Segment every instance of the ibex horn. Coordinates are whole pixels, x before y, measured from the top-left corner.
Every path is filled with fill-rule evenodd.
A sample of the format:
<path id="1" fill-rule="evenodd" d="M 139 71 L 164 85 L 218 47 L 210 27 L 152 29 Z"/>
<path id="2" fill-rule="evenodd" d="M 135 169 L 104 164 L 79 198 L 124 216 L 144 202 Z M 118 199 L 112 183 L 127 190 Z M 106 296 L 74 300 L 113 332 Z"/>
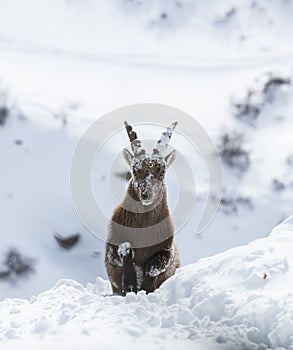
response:
<path id="1" fill-rule="evenodd" d="M 141 142 L 137 137 L 137 136 L 136 132 L 134 132 L 131 125 L 130 126 L 126 120 L 124 123 L 131 145 L 134 156 L 136 158 L 145 154 L 145 150 L 141 147 Z"/>
<path id="2" fill-rule="evenodd" d="M 171 138 L 173 132 L 177 124 L 177 122 L 173 122 L 163 133 L 162 131 L 161 137 L 157 142 L 156 148 L 153 149 L 153 154 L 156 155 L 162 155 L 163 153 L 167 148 Z"/>

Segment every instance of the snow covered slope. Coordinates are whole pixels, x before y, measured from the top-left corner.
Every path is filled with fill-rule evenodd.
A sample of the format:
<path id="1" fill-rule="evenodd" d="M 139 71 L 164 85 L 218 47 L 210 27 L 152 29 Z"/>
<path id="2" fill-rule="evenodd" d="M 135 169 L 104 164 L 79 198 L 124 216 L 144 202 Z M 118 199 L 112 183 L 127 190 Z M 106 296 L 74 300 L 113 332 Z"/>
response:
<path id="1" fill-rule="evenodd" d="M 209 190 L 201 178 L 204 165 L 197 162 L 196 151 L 180 141 L 178 135 L 173 135 L 172 144 L 188 161 L 194 172 L 198 198 L 192 217 L 176 235 L 181 261 L 185 265 L 265 236 L 274 226 L 293 213 L 293 156 L 292 152 L 293 108 L 293 94 L 292 83 L 283 86 L 285 94 L 274 94 L 271 103 L 264 99 L 263 92 L 268 85 L 261 79 L 255 83 L 264 73 L 286 71 L 285 80 L 292 80 L 292 64 L 293 2 L 288 0 L 227 0 L 167 0 L 0 0 L 0 91 L 3 83 L 10 95 L 9 116 L 0 126 L 0 299 L 7 297 L 28 298 L 50 288 L 59 278 L 71 278 L 83 284 L 95 281 L 97 275 L 106 278 L 103 260 L 104 244 L 87 231 L 77 216 L 71 200 L 69 183 L 70 161 L 79 138 L 90 124 L 106 113 L 121 106 L 144 102 L 152 102 L 170 105 L 185 111 L 201 123 L 217 144 L 224 135 L 243 134 L 244 140 L 239 147 L 249 155 L 249 167 L 240 175 L 224 164 L 224 192 L 220 209 L 211 225 L 201 234 L 195 234 L 195 226 Z M 124 133 L 120 143 L 106 144 L 102 160 L 97 161 L 97 168 L 101 170 L 96 178 L 96 187 L 108 189 L 111 161 L 128 143 Z M 18 257 L 17 252 L 24 260 L 34 262 L 25 277 L 13 273 L 7 279 L 9 261 Z M 80 239 L 72 249 L 65 250 L 58 245 L 54 237 L 57 233 L 65 238 L 79 233 Z M 116 204 L 109 189 L 104 197 L 98 198 L 109 218 Z M 176 202 L 176 188 L 168 187 L 168 197 L 171 209 L 177 204 L 183 215 L 186 209 Z M 246 108 L 259 111 L 250 124 L 246 122 L 252 116 L 243 114 Z M 115 177 L 115 185 L 123 190 L 127 184 L 122 177 Z M 235 106 L 239 102 L 241 106 L 241 118 L 235 118 Z M 121 173 L 128 168 L 121 164 Z M 108 229 L 101 224 L 101 233 Z"/>
<path id="2" fill-rule="evenodd" d="M 78 349 L 82 348 L 93 349 L 115 349 L 119 347 L 151 349 L 259 349 L 293 349 L 293 295 L 292 291 L 293 277 L 293 215 L 273 230 L 269 237 L 254 241 L 249 244 L 209 258 L 201 259 L 198 263 L 182 267 L 177 274 L 165 282 L 155 293 L 147 295 L 143 292 L 137 294 L 129 293 L 126 297 L 109 296 L 110 290 L 109 282 L 97 277 L 96 284 L 89 284 L 85 287 L 72 280 L 61 280 L 51 289 L 30 300 L 6 299 L 0 303 L 0 332 L 1 346 L 7 350 L 28 348 L 33 349 Z"/>

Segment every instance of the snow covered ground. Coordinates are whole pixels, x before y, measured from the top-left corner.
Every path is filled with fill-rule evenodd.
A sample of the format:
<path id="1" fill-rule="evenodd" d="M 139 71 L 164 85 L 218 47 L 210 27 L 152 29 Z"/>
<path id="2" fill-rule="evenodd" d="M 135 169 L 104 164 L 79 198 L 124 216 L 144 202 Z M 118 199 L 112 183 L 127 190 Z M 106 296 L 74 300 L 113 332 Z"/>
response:
<path id="1" fill-rule="evenodd" d="M 259 349 L 293 349 L 293 296 L 292 292 L 293 274 L 293 216 L 274 229 L 268 237 L 253 241 L 247 245 L 235 248 L 209 258 L 204 258 L 195 263 L 181 268 L 155 292 L 148 295 L 144 292 L 130 293 L 125 297 L 110 295 L 111 289 L 108 281 L 98 277 L 95 283 L 84 286 L 72 280 L 62 279 L 51 289 L 27 300 L 19 299 L 6 299 L 0 303 L 0 334 L 1 346 L 6 349 L 78 349 L 86 347 L 88 349 L 115 349 L 119 347 L 151 349 Z"/>
<path id="2" fill-rule="evenodd" d="M 0 0 L 0 89 L 4 86 L 10 97 L 8 103 L 10 112 L 4 123 L 0 123 L 0 301 L 6 297 L 29 298 L 47 290 L 61 278 L 70 278 L 84 285 L 95 282 L 97 276 L 106 278 L 103 264 L 104 243 L 90 234 L 79 220 L 72 204 L 69 187 L 70 160 L 79 138 L 89 125 L 99 117 L 116 108 L 134 103 L 155 102 L 178 107 L 200 121 L 217 144 L 225 133 L 231 136 L 235 132 L 245 135 L 241 148 L 249 155 L 249 165 L 245 172 L 224 163 L 224 191 L 222 204 L 212 224 L 201 234 L 195 234 L 194 220 L 190 220 L 176 236 L 183 266 L 265 236 L 277 224 L 293 213 L 293 150 L 292 150 L 293 113 L 292 83 L 273 86 L 273 99 L 265 88 L 269 71 L 292 81 L 292 30 L 293 1 L 272 0 L 272 1 Z M 193 216 L 197 217 L 208 190 L 202 180 L 199 165 L 191 149 L 184 147 L 175 133 L 171 143 L 189 160 L 196 174 L 198 202 Z M 176 295 L 174 304 L 166 305 L 154 296 L 137 295 L 146 303 L 146 319 L 142 319 L 140 326 L 146 325 L 157 302 L 165 310 L 175 304 L 173 318 L 178 309 Z M 90 286 L 84 291 L 69 285 L 61 285 L 51 293 L 68 288 L 68 292 L 76 290 L 76 310 L 63 311 L 71 316 L 83 303 L 77 301 L 88 292 L 93 300 L 100 300 L 99 293 L 93 293 Z M 103 298 L 116 312 L 123 305 L 121 312 L 131 319 L 135 311 L 127 316 L 128 303 L 134 307 L 136 297 L 131 295 L 125 299 Z M 80 233 L 80 241 L 71 250 L 63 250 L 53 237 L 57 233 L 65 237 Z M 22 276 L 8 269 L 10 259 L 17 259 L 17 251 L 27 264 L 27 275 Z M 119 144 L 108 145 L 103 156 L 105 160 L 114 158 L 127 142 L 124 133 Z M 260 260 L 258 275 L 247 284 L 248 296 L 254 283 L 268 285 L 278 280 L 268 273 L 268 281 L 262 281 L 260 277 L 264 271 Z M 110 163 L 102 163 L 96 186 L 106 187 Z M 210 273 L 204 270 L 207 261 L 195 265 L 194 275 L 186 272 L 188 280 Z M 239 111 L 235 105 L 240 104 L 244 110 L 248 102 L 250 110 L 259 109 L 259 113 L 235 117 Z M 213 313 L 212 289 L 201 315 Z M 115 204 L 110 196 L 101 199 L 109 216 Z M 167 286 L 176 282 L 180 275 L 184 280 L 185 272 L 194 269 L 194 267 L 183 268 Z M 180 339 L 189 336 L 188 324 L 179 326 Z M 49 320 L 39 324 L 45 333 L 54 332 Z M 172 209 L 176 192 L 170 185 L 167 191 Z M 291 337 L 279 335 L 281 340 L 269 339 L 274 344 L 290 347 L 282 342 Z M 107 283 L 98 279 L 98 291 L 107 292 Z M 188 304 L 192 297 L 184 297 L 179 288 L 178 300 Z M 239 281 L 249 279 L 246 270 L 240 270 Z M 156 326 L 172 311 L 157 315 Z M 246 326 L 231 326 L 237 336 Z M 127 186 L 121 177 L 116 177 L 116 186 Z M 229 290 L 231 279 L 219 279 Z M 159 292 L 172 299 L 165 286 Z M 200 324 L 204 324 L 197 311 L 195 316 Z M 257 331 L 251 330 L 251 337 L 257 339 Z M 166 337 L 174 338 L 167 326 Z M 221 269 L 215 271 L 213 278 L 220 276 Z M 262 330 L 273 337 L 272 329 Z M 127 171 L 125 164 L 116 171 Z M 233 336 L 227 331 L 224 335 L 225 339 Z M 248 300 L 239 296 L 239 304 Z M 4 328 L 14 335 L 15 329 Z M 269 344 L 268 338 L 258 342 Z M 116 310 L 112 304 L 119 300 Z M 145 333 L 145 327 L 136 331 Z M 246 315 L 238 324 L 243 325 Z M 189 323 L 188 313 L 183 314 Z M 0 320 L 10 319 L 1 315 Z M 213 326 L 205 328 L 212 332 Z"/>

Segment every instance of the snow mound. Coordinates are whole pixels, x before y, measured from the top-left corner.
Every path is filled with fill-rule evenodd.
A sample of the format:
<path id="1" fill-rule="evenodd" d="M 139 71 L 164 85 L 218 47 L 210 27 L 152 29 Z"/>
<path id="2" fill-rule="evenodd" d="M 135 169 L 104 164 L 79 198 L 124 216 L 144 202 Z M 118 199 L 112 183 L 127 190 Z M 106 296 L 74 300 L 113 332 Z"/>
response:
<path id="1" fill-rule="evenodd" d="M 130 293 L 125 297 L 111 295 L 110 283 L 98 277 L 95 284 L 89 284 L 85 287 L 73 280 L 62 279 L 51 289 L 30 300 L 6 299 L 0 303 L 0 339 L 7 349 L 35 347 L 45 349 L 70 347 L 76 349 L 86 346 L 89 350 L 98 344 L 103 348 L 112 349 L 118 345 L 136 348 L 141 343 L 147 348 L 159 348 L 210 349 L 287 349 L 293 347 L 293 294 L 291 289 L 293 278 L 293 215 L 273 230 L 269 237 L 257 240 L 245 246 L 235 248 L 213 257 L 202 259 L 197 263 L 183 267 L 158 290 L 148 296 L 144 292 Z"/>

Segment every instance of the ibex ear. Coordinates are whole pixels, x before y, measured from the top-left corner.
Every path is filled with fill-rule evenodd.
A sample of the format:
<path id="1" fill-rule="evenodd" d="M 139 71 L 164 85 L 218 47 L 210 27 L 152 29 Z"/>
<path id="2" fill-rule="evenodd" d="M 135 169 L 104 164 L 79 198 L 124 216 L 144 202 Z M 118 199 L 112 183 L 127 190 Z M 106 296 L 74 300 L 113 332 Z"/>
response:
<path id="1" fill-rule="evenodd" d="M 176 156 L 176 150 L 172 150 L 165 158 L 166 167 L 168 168 L 173 162 L 175 160 Z"/>
<path id="2" fill-rule="evenodd" d="M 129 150 L 125 148 L 124 148 L 122 152 L 122 154 L 125 160 L 129 166 L 130 167 L 131 167 L 133 158 L 133 156 Z"/>

